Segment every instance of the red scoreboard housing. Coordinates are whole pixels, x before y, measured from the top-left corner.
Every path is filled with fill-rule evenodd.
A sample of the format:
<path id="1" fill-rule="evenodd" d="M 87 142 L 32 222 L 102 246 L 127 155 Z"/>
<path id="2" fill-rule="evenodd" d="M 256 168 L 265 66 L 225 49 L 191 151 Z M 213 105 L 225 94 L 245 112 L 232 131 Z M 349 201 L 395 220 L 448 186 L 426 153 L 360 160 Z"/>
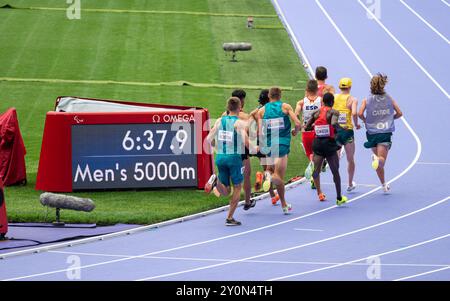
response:
<path id="1" fill-rule="evenodd" d="M 163 124 L 170 125 L 174 123 L 179 124 L 190 124 L 193 128 L 194 137 L 190 137 L 195 144 L 195 152 L 196 166 L 191 167 L 196 170 L 195 183 L 196 188 L 202 189 L 213 172 L 213 161 L 210 147 L 203 144 L 209 132 L 209 113 L 207 109 L 196 107 L 191 107 L 157 104 L 150 104 L 122 101 L 69 97 L 57 97 L 55 109 L 63 98 L 81 99 L 92 101 L 107 102 L 113 104 L 136 106 L 149 108 L 149 112 L 62 112 L 52 111 L 47 113 L 46 117 L 37 176 L 36 190 L 55 192 L 71 192 L 77 190 L 90 190 L 90 188 L 74 189 L 74 167 L 72 158 L 74 146 L 78 142 L 73 140 L 72 133 L 77 126 L 90 126 L 94 129 L 99 126 L 149 126 L 157 127 Z M 158 186 L 127 187 L 126 183 L 121 186 L 104 188 L 100 186 L 96 188 L 94 182 L 91 186 L 95 189 L 152 188 L 177 187 L 160 181 Z M 158 171 L 165 169 L 167 179 L 167 165 L 161 167 L 157 165 Z M 156 145 L 153 151 L 154 156 L 158 156 L 157 152 Z M 97 147 L 95 141 L 91 141 L 92 148 Z M 163 142 L 159 142 L 160 149 Z M 153 168 L 155 168 L 155 164 L 151 163 Z M 137 152 L 136 147 L 132 152 Z M 139 137 L 134 141 L 140 141 Z M 173 159 L 177 155 L 171 155 Z M 156 111 L 151 111 L 153 107 Z M 169 145 L 172 150 L 173 145 Z M 140 146 L 136 146 L 139 151 Z M 175 169 L 174 173 L 179 172 Z"/>

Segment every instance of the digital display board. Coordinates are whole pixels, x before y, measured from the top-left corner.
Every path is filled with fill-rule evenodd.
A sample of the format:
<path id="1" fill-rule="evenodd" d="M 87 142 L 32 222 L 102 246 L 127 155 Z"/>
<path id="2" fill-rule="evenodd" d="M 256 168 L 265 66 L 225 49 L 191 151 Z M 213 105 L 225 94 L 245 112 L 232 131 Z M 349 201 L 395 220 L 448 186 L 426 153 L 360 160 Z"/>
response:
<path id="1" fill-rule="evenodd" d="M 122 124 L 75 124 L 71 127 L 72 161 L 72 190 L 78 190 L 119 189 L 167 187 L 196 187 L 198 183 L 197 161 L 194 125 L 189 122 L 177 123 Z"/>

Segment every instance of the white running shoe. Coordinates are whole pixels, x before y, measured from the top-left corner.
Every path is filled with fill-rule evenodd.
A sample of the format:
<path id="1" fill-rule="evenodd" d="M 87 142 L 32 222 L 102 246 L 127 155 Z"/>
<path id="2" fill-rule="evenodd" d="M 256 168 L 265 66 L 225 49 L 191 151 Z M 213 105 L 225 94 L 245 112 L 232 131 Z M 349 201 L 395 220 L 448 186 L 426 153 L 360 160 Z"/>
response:
<path id="1" fill-rule="evenodd" d="M 204 187 L 204 191 L 207 195 L 208 194 L 215 188 L 217 181 L 217 176 L 214 174 L 213 173 L 207 182 Z"/>
<path id="2" fill-rule="evenodd" d="M 384 193 L 389 193 L 390 189 L 390 185 L 386 183 L 382 185 L 382 186 Z"/>
<path id="3" fill-rule="evenodd" d="M 356 182 L 354 181 L 352 181 L 352 185 L 347 187 L 347 192 L 350 192 L 356 189 Z"/>
<path id="4" fill-rule="evenodd" d="M 292 209 L 292 205 L 289 203 L 288 202 L 286 206 L 282 208 L 284 214 L 287 215 L 291 213 Z"/>
<path id="5" fill-rule="evenodd" d="M 374 154 L 372 154 L 372 168 L 375 170 L 377 170 L 379 166 L 379 161 L 378 157 Z"/>

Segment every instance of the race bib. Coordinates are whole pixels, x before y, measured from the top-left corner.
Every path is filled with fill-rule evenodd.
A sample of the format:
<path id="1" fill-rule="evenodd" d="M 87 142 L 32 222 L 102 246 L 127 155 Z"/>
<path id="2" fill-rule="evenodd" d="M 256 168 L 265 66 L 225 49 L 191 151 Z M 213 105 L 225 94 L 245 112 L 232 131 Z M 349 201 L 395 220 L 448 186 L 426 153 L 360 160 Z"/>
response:
<path id="1" fill-rule="evenodd" d="M 347 122 L 347 114 L 345 113 L 341 113 L 339 114 L 338 123 L 341 124 L 346 124 Z"/>
<path id="2" fill-rule="evenodd" d="M 330 126 L 328 125 L 315 125 L 315 131 L 316 137 L 324 138 L 325 137 L 330 137 Z"/>
<path id="3" fill-rule="evenodd" d="M 267 119 L 267 128 L 270 129 L 284 129 L 284 118 L 280 117 L 280 118 Z"/>
<path id="4" fill-rule="evenodd" d="M 230 131 L 219 130 L 218 135 L 218 139 L 219 141 L 229 143 L 233 142 L 233 138 L 234 132 Z"/>

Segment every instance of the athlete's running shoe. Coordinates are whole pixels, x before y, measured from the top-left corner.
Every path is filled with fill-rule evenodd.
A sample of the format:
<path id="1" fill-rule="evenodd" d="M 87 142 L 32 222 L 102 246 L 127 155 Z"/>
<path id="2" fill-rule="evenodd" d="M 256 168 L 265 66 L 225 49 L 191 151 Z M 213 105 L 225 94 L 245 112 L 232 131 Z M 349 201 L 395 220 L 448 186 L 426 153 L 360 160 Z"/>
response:
<path id="1" fill-rule="evenodd" d="M 385 183 L 385 184 L 382 185 L 382 186 L 384 193 L 388 193 L 390 190 L 390 185 Z"/>
<path id="2" fill-rule="evenodd" d="M 260 191 L 262 186 L 264 175 L 262 172 L 258 171 L 257 173 L 256 171 L 256 175 L 255 188 L 254 186 L 255 190 L 256 191 Z"/>
<path id="3" fill-rule="evenodd" d="M 305 178 L 309 180 L 311 179 L 313 171 L 313 163 L 314 162 L 310 161 L 306 169 L 305 170 Z"/>
<path id="4" fill-rule="evenodd" d="M 292 209 L 292 205 L 288 203 L 287 204 L 286 206 L 282 208 L 284 214 L 286 215 L 290 213 L 291 213 Z"/>
<path id="5" fill-rule="evenodd" d="M 214 174 L 213 173 L 207 182 L 204 187 L 204 192 L 207 194 L 209 194 L 213 189 L 216 185 L 217 181 L 217 176 Z"/>
<path id="6" fill-rule="evenodd" d="M 275 196 L 271 198 L 272 204 L 272 205 L 276 205 L 278 201 L 280 198 L 278 194 L 275 195 Z"/>
<path id="7" fill-rule="evenodd" d="M 271 179 L 272 177 L 270 173 L 271 172 L 265 171 L 264 175 L 263 190 L 264 192 L 268 192 L 270 190 L 271 184 Z"/>
<path id="8" fill-rule="evenodd" d="M 326 200 L 326 195 L 323 193 L 321 193 L 317 196 L 319 197 L 319 201 L 323 202 L 324 201 Z"/>
<path id="9" fill-rule="evenodd" d="M 353 180 L 352 182 L 352 185 L 347 187 L 347 192 L 350 192 L 356 189 L 356 184 Z"/>
<path id="10" fill-rule="evenodd" d="M 372 168 L 375 170 L 377 170 L 379 166 L 379 161 L 378 157 L 374 154 L 372 154 Z"/>
<path id="11" fill-rule="evenodd" d="M 228 226 L 237 226 L 241 225 L 241 222 L 237 221 L 233 218 L 231 219 L 226 219 L 226 221 L 225 225 Z"/>
<path id="12" fill-rule="evenodd" d="M 256 203 L 256 200 L 255 199 L 251 199 L 249 203 L 247 204 L 248 203 L 244 204 L 244 205 L 243 209 L 245 210 L 249 210 L 251 208 L 255 207 Z"/>
<path id="13" fill-rule="evenodd" d="M 340 201 L 338 198 L 336 201 L 336 205 L 339 206 L 343 205 L 344 204 L 348 201 L 348 198 L 346 196 L 342 195 Z"/>
<path id="14" fill-rule="evenodd" d="M 311 189 L 316 189 L 316 187 L 314 182 L 315 181 L 311 179 L 310 183 L 311 181 Z"/>

